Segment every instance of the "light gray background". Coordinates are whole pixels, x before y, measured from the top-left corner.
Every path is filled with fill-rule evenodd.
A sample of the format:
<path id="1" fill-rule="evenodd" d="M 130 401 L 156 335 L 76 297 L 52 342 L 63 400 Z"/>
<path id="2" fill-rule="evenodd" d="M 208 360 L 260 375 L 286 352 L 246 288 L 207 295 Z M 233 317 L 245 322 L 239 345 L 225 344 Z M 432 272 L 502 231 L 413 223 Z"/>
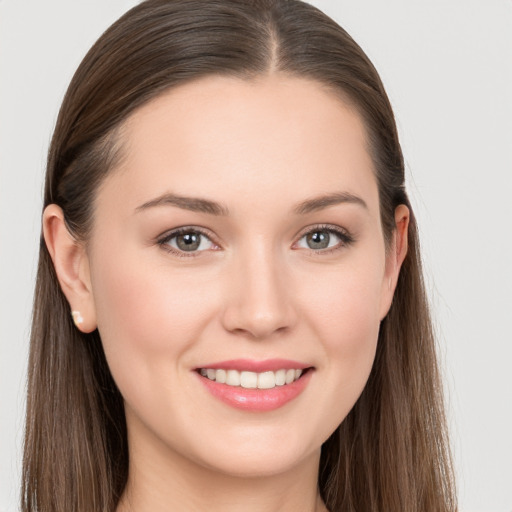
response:
<path id="1" fill-rule="evenodd" d="M 359 42 L 379 69 L 395 109 L 408 169 L 408 185 L 419 218 L 427 277 L 441 345 L 462 512 L 512 512 L 512 340 L 510 324 L 512 313 L 512 1 L 508 0 L 317 0 L 312 2 L 336 19 Z M 17 507 L 24 405 L 24 384 L 32 295 L 40 226 L 40 214 L 45 153 L 62 96 L 72 74 L 88 48 L 109 24 L 136 2 L 132 0 L 0 0 L 0 442 L 0 512 L 14 512 Z"/>

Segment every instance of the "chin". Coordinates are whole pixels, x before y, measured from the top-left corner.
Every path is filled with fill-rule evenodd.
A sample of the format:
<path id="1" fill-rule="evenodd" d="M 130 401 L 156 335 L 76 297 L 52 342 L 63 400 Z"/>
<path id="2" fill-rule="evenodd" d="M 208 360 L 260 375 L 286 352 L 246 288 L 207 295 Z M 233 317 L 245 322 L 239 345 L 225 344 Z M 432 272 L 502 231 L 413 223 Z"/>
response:
<path id="1" fill-rule="evenodd" d="M 235 436 L 230 435 L 227 431 L 221 443 L 211 440 L 207 441 L 208 450 L 193 458 L 204 467 L 224 475 L 245 478 L 261 478 L 274 476 L 287 473 L 306 464 L 310 465 L 312 457 L 319 459 L 324 436 L 328 437 L 328 432 L 321 437 L 310 438 L 299 430 L 293 432 L 281 427 L 270 429 L 251 429 L 244 431 L 239 430 Z"/>
<path id="2" fill-rule="evenodd" d="M 283 474 L 288 474 L 299 468 L 305 463 L 310 461 L 312 457 L 320 457 L 320 448 L 319 448 L 311 453 L 303 453 L 299 454 L 284 452 L 269 451 L 268 453 L 245 453 L 241 451 L 234 456 L 230 456 L 222 460 L 217 460 L 215 464 L 207 464 L 207 468 L 225 476 L 241 478 L 263 478 L 274 477 Z"/>

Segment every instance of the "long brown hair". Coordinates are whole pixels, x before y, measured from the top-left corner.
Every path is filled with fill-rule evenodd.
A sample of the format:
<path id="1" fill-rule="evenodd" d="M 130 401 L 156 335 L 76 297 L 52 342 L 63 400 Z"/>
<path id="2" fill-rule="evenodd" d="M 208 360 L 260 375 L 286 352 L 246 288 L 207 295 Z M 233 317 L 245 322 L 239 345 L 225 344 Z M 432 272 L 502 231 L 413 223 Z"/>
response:
<path id="1" fill-rule="evenodd" d="M 394 226 L 394 210 L 399 203 L 411 207 L 404 188 L 404 164 L 392 110 L 377 72 L 363 51 L 341 27 L 314 7 L 297 0 L 148 0 L 133 8 L 104 33 L 83 60 L 70 85 L 61 108 L 49 152 L 43 206 L 55 203 L 63 209 L 67 225 L 77 240 L 86 242 L 92 222 L 95 193 L 119 156 L 118 129 L 132 112 L 165 90 L 207 75 L 220 74 L 245 78 L 275 72 L 313 79 L 332 89 L 357 108 L 365 124 L 380 195 L 381 218 L 386 240 L 390 241 Z M 415 219 L 412 214 L 409 229 L 409 251 L 402 268 L 391 309 L 381 325 L 375 362 L 367 385 L 351 412 L 322 447 L 319 476 L 319 490 L 330 512 L 444 512 L 456 510 L 450 454 L 448 446 L 439 373 L 430 317 L 423 283 Z M 129 462 L 123 401 L 107 366 L 98 332 L 83 334 L 73 326 L 67 301 L 60 290 L 48 250 L 41 238 L 30 352 L 22 501 L 23 512 L 114 512 L 126 484 Z"/>

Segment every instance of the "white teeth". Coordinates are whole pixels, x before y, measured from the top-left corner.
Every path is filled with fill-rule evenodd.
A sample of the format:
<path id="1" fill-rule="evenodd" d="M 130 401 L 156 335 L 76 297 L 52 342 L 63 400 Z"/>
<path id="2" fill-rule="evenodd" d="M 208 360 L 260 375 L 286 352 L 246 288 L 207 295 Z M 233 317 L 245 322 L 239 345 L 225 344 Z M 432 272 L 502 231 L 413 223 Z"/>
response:
<path id="1" fill-rule="evenodd" d="M 240 374 L 241 373 L 236 370 L 227 370 L 226 384 L 233 386 L 240 386 Z"/>
<path id="2" fill-rule="evenodd" d="M 276 372 L 275 373 L 275 384 L 279 386 L 285 385 L 286 381 L 286 370 L 283 369 Z"/>
<path id="3" fill-rule="evenodd" d="M 275 372 L 269 371 L 268 372 L 264 372 L 259 374 L 258 377 L 258 388 L 261 389 L 270 389 L 275 387 L 276 383 L 276 377 L 274 373 Z"/>
<path id="4" fill-rule="evenodd" d="M 303 373 L 303 369 L 281 369 L 274 372 L 270 371 L 259 373 L 248 371 L 244 371 L 217 369 L 201 368 L 200 373 L 202 376 L 220 383 L 232 386 L 240 386 L 247 389 L 271 389 L 277 386 L 281 386 L 289 384 L 300 378 Z"/>
<path id="5" fill-rule="evenodd" d="M 256 373 L 247 371 L 243 371 L 240 375 L 240 383 L 241 387 L 250 389 L 254 389 L 258 387 L 258 376 Z"/>
<path id="6" fill-rule="evenodd" d="M 215 380 L 220 383 L 225 383 L 226 381 L 227 375 L 225 370 L 219 369 L 220 370 L 216 370 L 216 376 Z"/>
<path id="7" fill-rule="evenodd" d="M 295 378 L 295 370 L 291 369 L 290 369 L 286 371 L 286 381 L 285 379 L 286 384 L 289 384 L 293 382 Z"/>

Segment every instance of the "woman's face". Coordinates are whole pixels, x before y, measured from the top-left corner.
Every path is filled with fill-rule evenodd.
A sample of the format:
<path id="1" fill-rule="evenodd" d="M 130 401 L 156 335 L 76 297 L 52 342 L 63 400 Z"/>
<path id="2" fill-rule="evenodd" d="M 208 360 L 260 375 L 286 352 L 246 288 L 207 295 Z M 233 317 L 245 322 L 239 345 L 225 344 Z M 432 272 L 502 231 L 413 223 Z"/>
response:
<path id="1" fill-rule="evenodd" d="M 386 253 L 379 212 L 378 191 L 361 121 L 356 112 L 315 82 L 275 74 L 252 81 L 212 76 L 172 90 L 138 110 L 126 123 L 121 135 L 124 155 L 121 162 L 99 189 L 91 239 L 87 250 L 92 306 L 111 371 L 125 401 L 131 456 L 159 461 L 181 461 L 235 475 L 267 475 L 282 472 L 318 455 L 320 446 L 344 419 L 361 393 L 373 364 L 380 322 L 390 305 L 397 269 Z"/>

